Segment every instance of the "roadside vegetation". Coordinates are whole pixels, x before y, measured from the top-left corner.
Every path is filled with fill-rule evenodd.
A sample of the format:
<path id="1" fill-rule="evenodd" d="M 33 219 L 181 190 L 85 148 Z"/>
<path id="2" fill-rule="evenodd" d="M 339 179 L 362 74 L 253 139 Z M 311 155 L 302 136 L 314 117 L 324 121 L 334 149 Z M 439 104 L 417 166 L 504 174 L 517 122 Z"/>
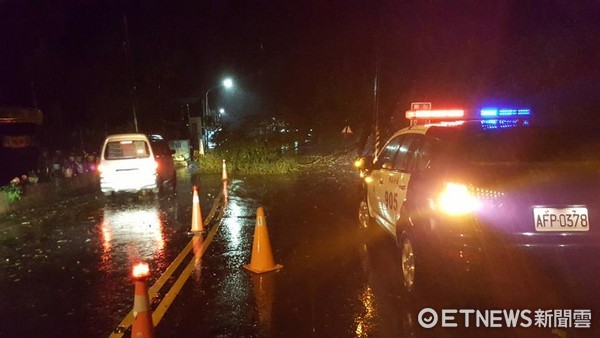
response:
<path id="1" fill-rule="evenodd" d="M 228 170 L 241 174 L 286 174 L 298 172 L 300 168 L 297 156 L 289 155 L 283 153 L 279 150 L 263 145 L 250 144 L 242 146 L 241 145 L 208 153 L 198 160 L 200 172 L 209 173 L 218 173 L 222 171 L 222 159 L 226 160 Z"/>
<path id="2" fill-rule="evenodd" d="M 224 130 L 218 133 L 215 138 L 216 148 L 195 160 L 199 171 L 203 173 L 220 173 L 222 169 L 222 159 L 226 160 L 228 171 L 237 174 L 264 174 L 268 175 L 285 174 L 295 174 L 312 170 L 319 170 L 334 166 L 341 161 L 351 163 L 356 152 L 355 144 L 350 141 L 344 140 L 339 134 L 325 134 L 329 138 L 317 137 L 311 128 L 296 126 L 279 119 L 272 118 L 260 120 L 247 121 L 239 128 L 235 130 Z M 353 157 L 347 161 L 345 157 Z"/>

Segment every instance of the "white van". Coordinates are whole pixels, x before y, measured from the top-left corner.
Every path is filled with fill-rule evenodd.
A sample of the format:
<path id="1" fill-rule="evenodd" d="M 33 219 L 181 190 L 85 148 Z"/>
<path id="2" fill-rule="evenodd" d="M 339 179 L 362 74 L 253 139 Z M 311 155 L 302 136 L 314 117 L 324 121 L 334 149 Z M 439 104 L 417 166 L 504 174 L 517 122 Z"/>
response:
<path id="1" fill-rule="evenodd" d="M 104 141 L 99 166 L 101 191 L 107 196 L 115 192 L 131 192 L 150 191 L 157 194 L 165 182 L 170 182 L 175 189 L 175 175 L 172 158 L 172 151 L 164 154 L 159 154 L 152 148 L 150 138 L 144 134 L 138 133 L 118 134 L 108 136 Z M 160 172 L 165 172 L 161 176 Z"/>

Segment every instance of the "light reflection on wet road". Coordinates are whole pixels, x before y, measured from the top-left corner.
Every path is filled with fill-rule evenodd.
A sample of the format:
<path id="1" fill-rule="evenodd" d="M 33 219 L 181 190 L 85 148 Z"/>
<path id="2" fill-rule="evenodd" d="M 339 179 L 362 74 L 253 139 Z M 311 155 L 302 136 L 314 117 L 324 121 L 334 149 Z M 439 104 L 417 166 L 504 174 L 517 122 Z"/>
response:
<path id="1" fill-rule="evenodd" d="M 129 254 L 129 262 L 140 260 L 144 261 L 153 260 L 162 256 L 165 244 L 163 236 L 164 226 L 160 218 L 159 203 L 152 203 L 149 205 L 139 205 L 129 208 L 116 208 L 114 209 L 110 206 L 105 207 L 103 211 L 102 230 L 103 249 L 101 262 L 112 265 L 109 267 L 101 265 L 100 269 L 107 271 L 113 270 L 117 267 L 123 266 L 123 262 L 118 262 L 112 254 L 115 252 L 126 250 Z"/>
<path id="2" fill-rule="evenodd" d="M 426 307 L 454 309 L 473 309 L 488 310 L 528 308 L 574 306 L 570 303 L 561 303 L 556 290 L 547 287 L 544 282 L 547 276 L 517 275 L 517 280 L 525 278 L 535 281 L 533 286 L 516 289 L 498 287 L 488 289 L 493 293 L 485 297 L 479 295 L 464 297 L 449 287 L 439 288 L 435 285 L 419 297 L 408 297 L 401 289 L 401 276 L 393 240 L 382 231 L 364 231 L 356 224 L 359 193 L 353 177 L 343 174 L 333 177 L 326 174 L 293 178 L 273 177 L 268 180 L 250 177 L 232 181 L 229 203 L 217 235 L 202 261 L 200 278 L 187 285 L 157 330 L 158 336 L 215 337 L 429 337 L 456 337 L 461 336 L 502 337 L 513 336 L 546 337 L 554 335 L 550 329 L 434 329 L 429 331 L 420 327 L 417 319 L 419 311 Z M 241 267 L 249 262 L 256 211 L 259 205 L 264 205 L 275 263 L 285 266 L 280 271 L 254 275 Z M 568 337 L 594 335 L 595 331 L 576 331 L 570 330 Z M 477 287 L 468 283 L 461 286 L 467 289 Z M 500 269 L 494 272 L 501 275 L 507 271 Z M 517 299 L 517 304 L 504 299 Z M 560 329 L 556 334 L 565 334 Z"/>
<path id="3" fill-rule="evenodd" d="M 324 174 L 293 177 L 243 177 L 231 180 L 228 203 L 216 234 L 203 257 L 199 256 L 204 240 L 196 237 L 193 244 L 195 267 L 190 278 L 157 328 L 158 337 L 427 337 L 433 334 L 443 337 L 466 336 L 507 336 L 506 332 L 483 330 L 476 331 L 444 330 L 427 331 L 419 327 L 416 314 L 424 307 L 436 307 L 494 309 L 502 305 L 494 299 L 478 300 L 451 299 L 443 303 L 437 297 L 442 291 L 433 289 L 422 299 L 408 299 L 400 287 L 401 275 L 395 254 L 395 243 L 382 231 L 365 231 L 357 226 L 359 192 L 354 173 Z M 221 185 L 220 176 L 190 177 L 184 172 L 179 172 L 179 193 L 175 196 L 144 200 L 117 199 L 106 204 L 91 197 L 80 199 L 78 207 L 66 208 L 51 219 L 54 226 L 39 224 L 24 228 L 17 238 L 1 243 L 4 273 L 0 277 L 0 336 L 107 336 L 132 307 L 132 283 L 128 276 L 131 263 L 138 259 L 148 260 L 154 273 L 149 282 L 153 283 L 190 239 L 187 234 L 191 212 L 191 182 L 199 185 L 204 218 Z M 285 266 L 280 271 L 256 275 L 241 267 L 250 261 L 256 214 L 258 206 L 264 206 L 275 262 Z M 507 332 L 529 336 L 551 336 L 550 330 Z M 517 291 L 497 289 L 498 295 L 508 295 Z M 532 308 L 541 304 L 534 303 L 524 303 Z"/>
<path id="4" fill-rule="evenodd" d="M 220 179 L 217 175 L 204 177 L 191 177 L 186 170 L 180 170 L 178 174 L 179 186 L 177 195 L 168 195 L 155 199 L 148 195 L 140 198 L 129 195 L 118 196 L 107 201 L 95 195 L 82 196 L 68 200 L 58 205 L 39 208 L 2 221 L 3 239 L 0 245 L 1 260 L 0 291 L 0 336 L 15 337 L 83 336 L 94 337 L 106 337 L 132 307 L 132 284 L 129 274 L 132 263 L 140 259 L 148 261 L 154 273 L 150 280 L 154 280 L 167 267 L 189 239 L 191 208 L 191 184 L 199 184 L 202 190 L 201 201 L 203 212 L 207 213 L 220 187 Z"/>

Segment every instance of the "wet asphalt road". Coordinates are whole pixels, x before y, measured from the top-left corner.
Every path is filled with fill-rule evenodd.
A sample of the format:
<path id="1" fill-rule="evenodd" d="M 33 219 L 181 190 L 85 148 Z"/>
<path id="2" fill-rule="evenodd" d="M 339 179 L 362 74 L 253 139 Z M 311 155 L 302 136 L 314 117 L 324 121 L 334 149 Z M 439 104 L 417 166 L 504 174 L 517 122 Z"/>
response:
<path id="1" fill-rule="evenodd" d="M 381 231 L 359 229 L 357 222 L 357 208 L 360 196 L 355 174 L 349 170 L 334 174 L 318 173 L 293 177 L 232 177 L 229 188 L 229 196 L 222 220 L 210 226 L 218 228 L 204 255 L 198 260 L 190 277 L 156 329 L 158 337 L 327 337 L 530 336 L 551 337 L 596 336 L 597 331 L 581 329 L 566 332 L 547 329 L 422 329 L 417 322 L 418 312 L 425 307 L 486 310 L 503 309 L 594 308 L 599 298 L 582 297 L 564 298 L 570 293 L 555 290 L 585 288 L 577 277 L 564 284 L 558 270 L 512 275 L 499 268 L 495 270 L 498 276 L 513 280 L 506 285 L 495 279 L 484 286 L 486 296 L 465 297 L 450 287 L 433 286 L 418 297 L 407 297 L 401 289 L 401 275 L 393 240 Z M 191 182 L 199 185 L 202 213 L 205 218 L 221 186 L 220 176 L 193 177 L 181 169 L 177 194 L 138 200 L 126 196 L 107 202 L 97 196 L 85 196 L 2 220 L 0 295 L 0 337 L 38 337 L 63 336 L 107 337 L 133 306 L 133 285 L 128 275 L 132 262 L 142 258 L 150 263 L 153 274 L 149 281 L 150 286 L 190 240 L 188 233 L 191 216 Z M 241 267 L 250 262 L 257 206 L 264 206 L 275 262 L 284 265 L 280 271 L 256 275 Z M 589 270 L 586 279 L 595 279 L 598 270 Z M 467 281 L 462 284 L 463 289 L 476 288 Z"/>

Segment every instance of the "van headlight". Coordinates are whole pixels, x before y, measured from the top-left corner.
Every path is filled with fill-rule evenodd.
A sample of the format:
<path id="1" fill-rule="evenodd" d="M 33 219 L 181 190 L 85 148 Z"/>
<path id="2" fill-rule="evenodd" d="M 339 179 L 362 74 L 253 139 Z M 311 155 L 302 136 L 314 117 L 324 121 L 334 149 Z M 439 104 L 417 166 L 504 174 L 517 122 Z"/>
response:
<path id="1" fill-rule="evenodd" d="M 477 210 L 481 207 L 481 203 L 479 199 L 471 193 L 466 185 L 455 183 L 446 183 L 444 188 L 438 198 L 438 203 L 437 203 L 439 210 L 449 215 L 457 216 L 471 213 Z"/>

